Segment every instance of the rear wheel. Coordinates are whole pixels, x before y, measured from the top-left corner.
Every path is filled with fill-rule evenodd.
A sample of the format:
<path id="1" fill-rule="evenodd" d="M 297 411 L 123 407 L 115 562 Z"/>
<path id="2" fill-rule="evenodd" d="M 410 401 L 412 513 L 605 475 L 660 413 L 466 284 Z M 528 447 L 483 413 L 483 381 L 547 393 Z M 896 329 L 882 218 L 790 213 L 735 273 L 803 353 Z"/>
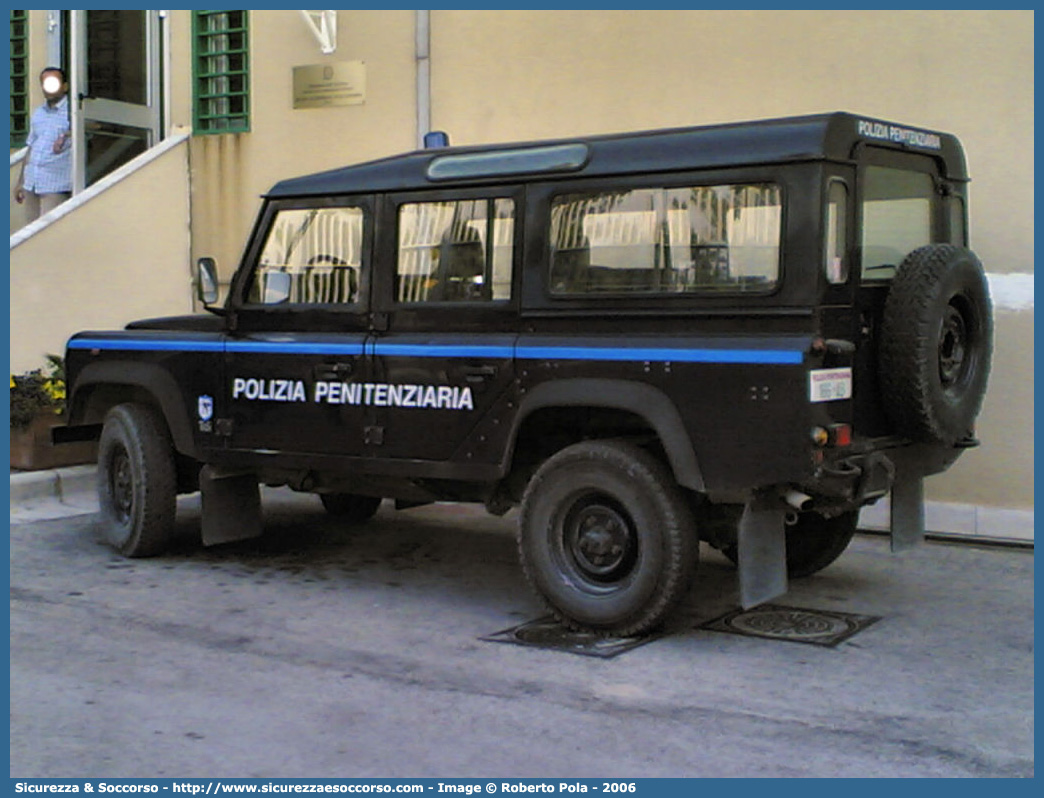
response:
<path id="1" fill-rule="evenodd" d="M 172 532 L 176 510 L 176 474 L 174 453 L 165 422 L 155 410 L 139 404 L 121 404 L 111 409 L 105 419 L 98 452 L 97 486 L 103 534 L 112 547 L 127 557 L 144 557 L 158 555 L 165 548 Z"/>
<path id="2" fill-rule="evenodd" d="M 559 621 L 570 628 L 626 636 L 642 634 L 658 626 L 689 589 L 698 554 L 694 524 L 684 498 L 664 465 L 638 446 L 616 441 L 592 441 L 569 446 L 546 461 L 529 483 L 522 502 L 519 525 L 519 553 L 528 580 Z"/>
<path id="3" fill-rule="evenodd" d="M 788 525 L 785 530 L 787 574 L 790 578 L 799 578 L 809 576 L 822 570 L 834 562 L 845 550 L 853 538 L 858 522 L 858 510 L 827 518 L 815 512 L 800 513 L 795 523 Z M 722 547 L 722 553 L 734 563 L 738 563 L 738 551 L 735 543 Z"/>
<path id="4" fill-rule="evenodd" d="M 320 499 L 327 513 L 350 524 L 360 524 L 373 517 L 382 503 L 382 499 L 378 497 L 372 497 L 346 493 L 320 493 Z"/>
<path id="5" fill-rule="evenodd" d="M 828 518 L 813 512 L 799 514 L 797 522 L 786 528 L 786 556 L 788 576 L 796 578 L 812 575 L 832 564 L 845 550 L 853 538 L 858 522 L 858 510 Z"/>

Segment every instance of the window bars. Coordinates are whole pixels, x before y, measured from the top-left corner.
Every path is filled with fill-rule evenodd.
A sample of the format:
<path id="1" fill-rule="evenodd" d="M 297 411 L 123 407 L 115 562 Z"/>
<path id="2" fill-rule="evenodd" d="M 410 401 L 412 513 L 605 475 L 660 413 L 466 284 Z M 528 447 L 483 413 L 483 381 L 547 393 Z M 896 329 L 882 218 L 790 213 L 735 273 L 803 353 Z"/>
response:
<path id="1" fill-rule="evenodd" d="M 24 146 L 28 134 L 29 116 L 28 51 L 28 12 L 24 10 L 10 10 L 10 148 L 15 149 Z"/>
<path id="2" fill-rule="evenodd" d="M 192 11 L 193 57 L 194 127 L 196 134 L 246 132 L 250 130 L 250 104 L 248 10 L 224 11 Z"/>

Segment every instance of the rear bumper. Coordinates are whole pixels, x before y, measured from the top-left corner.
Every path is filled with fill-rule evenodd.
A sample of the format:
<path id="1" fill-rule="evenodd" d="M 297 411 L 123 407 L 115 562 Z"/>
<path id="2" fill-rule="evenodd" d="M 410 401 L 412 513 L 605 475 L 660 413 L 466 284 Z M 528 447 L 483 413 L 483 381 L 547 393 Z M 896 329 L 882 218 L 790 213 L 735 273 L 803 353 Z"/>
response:
<path id="1" fill-rule="evenodd" d="M 811 497 L 816 509 L 830 509 L 839 512 L 855 509 L 880 499 L 890 491 L 895 481 L 896 468 L 892 459 L 885 452 L 873 451 L 849 456 L 826 463 L 819 469 L 814 480 L 799 487 Z"/>
<path id="2" fill-rule="evenodd" d="M 916 444 L 902 438 L 888 437 L 857 442 L 850 453 L 837 455 L 819 468 L 811 481 L 797 487 L 812 498 L 814 507 L 839 512 L 856 509 L 880 499 L 892 490 L 899 471 L 902 479 L 922 478 L 945 471 L 967 449 L 979 444 L 972 438 L 960 441 L 955 447 L 920 443 Z"/>

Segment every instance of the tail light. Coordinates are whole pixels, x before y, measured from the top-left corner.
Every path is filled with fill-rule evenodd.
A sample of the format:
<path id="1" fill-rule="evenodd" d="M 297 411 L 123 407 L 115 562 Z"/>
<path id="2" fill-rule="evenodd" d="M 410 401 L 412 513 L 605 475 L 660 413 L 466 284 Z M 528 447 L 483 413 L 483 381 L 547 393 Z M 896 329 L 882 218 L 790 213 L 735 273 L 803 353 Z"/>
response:
<path id="1" fill-rule="evenodd" d="M 833 424 L 826 428 L 819 426 L 813 427 L 811 431 L 811 438 L 814 445 L 820 448 L 827 447 L 837 447 L 841 448 L 850 446 L 852 442 L 852 430 L 850 424 Z"/>
<path id="2" fill-rule="evenodd" d="M 829 436 L 829 445 L 836 447 L 847 447 L 851 445 L 852 441 L 852 430 L 850 424 L 835 424 L 830 426 L 828 430 Z"/>

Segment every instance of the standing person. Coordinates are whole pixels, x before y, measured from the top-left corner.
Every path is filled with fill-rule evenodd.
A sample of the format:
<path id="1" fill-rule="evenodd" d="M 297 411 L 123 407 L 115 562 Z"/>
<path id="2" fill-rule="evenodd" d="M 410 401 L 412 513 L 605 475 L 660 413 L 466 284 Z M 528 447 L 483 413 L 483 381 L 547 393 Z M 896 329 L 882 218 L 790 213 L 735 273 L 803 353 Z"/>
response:
<path id="1" fill-rule="evenodd" d="M 56 207 L 71 196 L 71 144 L 68 96 L 68 85 L 64 71 L 57 67 L 47 67 L 40 74 L 41 87 L 46 101 L 33 112 L 27 143 L 28 151 L 22 163 L 22 168 L 14 193 L 15 202 L 26 205 L 28 222 L 33 221 Z"/>

